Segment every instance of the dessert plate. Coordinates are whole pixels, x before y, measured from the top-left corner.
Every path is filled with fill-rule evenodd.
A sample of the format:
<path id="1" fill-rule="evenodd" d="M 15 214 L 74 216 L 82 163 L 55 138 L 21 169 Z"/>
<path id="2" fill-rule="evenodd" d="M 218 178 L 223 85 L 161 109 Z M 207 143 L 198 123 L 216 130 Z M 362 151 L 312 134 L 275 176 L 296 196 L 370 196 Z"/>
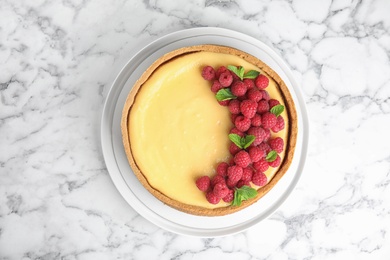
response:
<path id="1" fill-rule="evenodd" d="M 296 185 L 302 173 L 307 152 L 308 140 L 308 119 L 305 104 L 299 88 L 290 70 L 283 60 L 268 46 L 256 39 L 241 33 L 225 29 L 208 27 L 188 29 L 166 35 L 150 43 L 138 51 L 123 68 L 115 80 L 106 99 L 101 122 L 101 142 L 104 159 L 112 181 L 125 200 L 141 215 L 146 219 L 158 226 L 169 231 L 179 234 L 202 237 L 212 237 L 228 235 L 243 231 L 260 222 L 272 214 L 289 196 Z M 149 66 L 162 55 L 178 48 L 202 44 L 212 44 L 228 46 L 242 50 L 258 58 L 275 70 L 288 86 L 295 103 L 298 117 L 298 139 L 294 159 L 288 171 L 278 183 L 262 198 L 251 206 L 230 215 L 212 217 L 191 215 L 172 208 L 164 204 L 147 191 L 137 179 L 129 165 L 123 146 L 120 126 L 122 111 L 126 98 L 134 83 Z"/>

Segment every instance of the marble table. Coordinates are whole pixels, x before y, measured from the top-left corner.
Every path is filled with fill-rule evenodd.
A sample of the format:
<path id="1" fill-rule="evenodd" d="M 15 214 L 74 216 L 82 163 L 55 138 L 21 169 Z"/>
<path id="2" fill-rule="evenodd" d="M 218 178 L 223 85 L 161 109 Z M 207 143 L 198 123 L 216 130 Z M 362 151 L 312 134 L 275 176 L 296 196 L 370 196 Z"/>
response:
<path id="1" fill-rule="evenodd" d="M 390 15 L 390 2 L 386 0 L 357 1 L 353 0 L 316 1 L 304 0 L 276 1 L 234 0 L 202 0 L 180 1 L 157 0 L 131 1 L 118 0 L 108 1 L 68 0 L 56 1 L 21 1 L 1 0 L 0 5 L 0 259 L 247 259 L 390 259 Z M 271 47 L 287 62 L 302 89 L 309 113 L 310 125 L 309 153 L 302 177 L 293 193 L 273 215 L 246 231 L 225 237 L 201 238 L 178 235 L 161 229 L 147 221 L 125 202 L 112 182 L 104 162 L 100 145 L 100 120 L 105 99 L 115 77 L 141 43 L 182 29 L 209 26 L 227 28 L 250 35 Z"/>

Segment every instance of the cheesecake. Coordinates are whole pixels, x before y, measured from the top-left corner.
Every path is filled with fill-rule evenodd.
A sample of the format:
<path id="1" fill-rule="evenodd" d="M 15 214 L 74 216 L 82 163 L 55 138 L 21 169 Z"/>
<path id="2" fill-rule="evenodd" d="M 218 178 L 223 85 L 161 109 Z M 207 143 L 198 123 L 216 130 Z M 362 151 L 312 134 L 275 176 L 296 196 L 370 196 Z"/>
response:
<path id="1" fill-rule="evenodd" d="M 288 88 L 276 72 L 259 59 L 240 50 L 226 46 L 212 45 L 198 45 L 178 49 L 163 55 L 148 68 L 135 83 L 127 98 L 122 112 L 121 125 L 123 143 L 127 158 L 134 173 L 142 185 L 161 202 L 176 209 L 190 214 L 206 216 L 219 216 L 233 213 L 251 205 L 257 201 L 271 189 L 287 171 L 294 155 L 297 135 L 297 117 L 294 103 Z M 245 186 L 255 191 L 255 195 L 238 203 L 233 203 L 232 199 L 221 199 L 210 201 L 209 196 L 212 192 L 218 167 L 223 164 L 233 169 L 239 160 L 232 150 L 232 136 L 251 136 L 249 131 L 237 131 L 238 114 L 233 115 L 233 101 L 242 104 L 244 99 L 249 99 L 247 94 L 240 97 L 231 94 L 232 98 L 216 98 L 221 90 L 230 90 L 227 88 L 213 89 L 213 82 L 218 81 L 218 69 L 230 67 L 242 69 L 243 73 L 257 72 L 252 78 L 258 74 L 265 78 L 267 85 L 265 89 L 268 96 L 265 103 L 274 100 L 282 109 L 277 116 L 283 120 L 283 129 L 263 131 L 268 134 L 263 142 L 269 148 L 262 157 L 263 162 L 270 157 L 278 158 L 279 162 L 261 173 L 262 183 L 246 181 Z M 278 138 L 283 140 L 281 150 L 276 154 L 265 141 Z M 211 184 L 202 191 L 197 184 L 201 177 L 209 179 Z M 230 196 L 237 196 L 240 186 L 229 185 Z M 217 74 L 207 80 L 204 75 L 206 66 Z M 257 112 L 259 119 L 259 129 L 266 116 Z M 234 76 L 234 82 L 241 81 L 232 71 L 224 69 Z M 251 144 L 241 152 L 249 154 L 248 150 L 255 145 Z M 255 174 L 256 170 L 251 164 L 246 167 Z M 224 179 L 229 179 L 225 174 Z"/>

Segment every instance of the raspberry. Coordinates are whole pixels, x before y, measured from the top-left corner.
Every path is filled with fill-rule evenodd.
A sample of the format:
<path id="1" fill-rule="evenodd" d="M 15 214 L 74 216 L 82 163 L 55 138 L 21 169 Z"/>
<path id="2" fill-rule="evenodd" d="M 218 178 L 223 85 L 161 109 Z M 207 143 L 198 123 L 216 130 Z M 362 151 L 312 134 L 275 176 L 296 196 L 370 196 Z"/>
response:
<path id="1" fill-rule="evenodd" d="M 214 80 L 212 85 L 211 87 L 211 91 L 216 94 L 217 92 L 223 88 L 223 87 L 218 80 Z"/>
<path id="2" fill-rule="evenodd" d="M 251 124 L 251 120 L 248 118 L 240 115 L 236 118 L 234 123 L 236 128 L 241 131 L 244 132 L 245 132 L 250 128 Z"/>
<path id="3" fill-rule="evenodd" d="M 228 106 L 228 105 L 230 101 L 231 100 L 225 100 L 221 101 L 218 101 L 218 103 L 222 106 Z"/>
<path id="4" fill-rule="evenodd" d="M 231 159 L 230 157 L 229 163 L 228 161 L 229 166 L 234 166 L 235 165 L 233 156 Z"/>
<path id="5" fill-rule="evenodd" d="M 235 126 L 234 129 L 233 127 L 230 131 L 230 134 L 236 134 L 240 136 L 240 137 L 244 137 L 244 133 L 236 128 Z"/>
<path id="6" fill-rule="evenodd" d="M 265 132 L 263 128 L 261 127 L 250 127 L 247 133 L 250 135 L 254 135 L 255 136 L 255 140 L 253 141 L 252 146 L 256 146 L 263 142 L 265 136 Z"/>
<path id="7" fill-rule="evenodd" d="M 218 183 L 214 186 L 213 191 L 213 192 L 218 198 L 222 198 L 226 196 L 227 195 L 229 190 L 227 186 L 225 185 L 227 184 Z"/>
<path id="8" fill-rule="evenodd" d="M 254 117 L 252 118 L 251 119 L 251 125 L 254 126 L 261 126 L 261 117 L 260 115 L 256 113 Z"/>
<path id="9" fill-rule="evenodd" d="M 240 108 L 241 112 L 244 116 L 248 118 L 252 118 L 256 113 L 257 109 L 257 104 L 255 101 L 247 99 L 247 100 L 242 101 L 240 104 Z"/>
<path id="10" fill-rule="evenodd" d="M 273 167 L 274 168 L 279 166 L 281 162 L 281 159 L 279 155 L 277 155 L 276 159 L 274 161 L 270 162 L 268 162 L 269 166 Z"/>
<path id="11" fill-rule="evenodd" d="M 274 99 L 269 99 L 268 101 L 269 105 L 269 109 L 270 109 L 275 106 L 280 104 L 280 102 L 278 100 Z"/>
<path id="12" fill-rule="evenodd" d="M 261 172 L 265 172 L 269 167 L 269 165 L 264 156 L 263 158 L 258 161 L 259 162 L 254 162 L 252 165 L 254 169 Z"/>
<path id="13" fill-rule="evenodd" d="M 213 187 L 218 183 L 226 184 L 225 178 L 219 175 L 215 175 L 211 180 L 210 184 L 211 186 L 212 187 Z"/>
<path id="14" fill-rule="evenodd" d="M 265 128 L 270 128 L 274 127 L 277 121 L 275 114 L 269 112 L 265 112 L 267 113 L 262 114 L 262 126 Z"/>
<path id="15" fill-rule="evenodd" d="M 234 161 L 236 164 L 237 165 L 243 168 L 247 167 L 251 162 L 250 156 L 249 155 L 246 151 L 242 150 L 241 149 L 234 157 Z"/>
<path id="16" fill-rule="evenodd" d="M 203 66 L 202 73 L 201 72 L 202 76 L 205 80 L 214 80 L 215 78 L 215 69 L 214 71 L 213 67 L 209 66 L 205 66 L 204 68 Z"/>
<path id="17" fill-rule="evenodd" d="M 253 169 L 251 167 L 247 167 L 243 169 L 243 174 L 241 178 L 242 181 L 246 182 L 250 182 L 252 178 L 253 173 Z"/>
<path id="18" fill-rule="evenodd" d="M 242 176 L 243 172 L 243 168 L 239 166 L 235 165 L 229 167 L 227 172 L 228 178 L 228 180 L 232 180 L 230 181 L 236 182 L 240 180 Z"/>
<path id="19" fill-rule="evenodd" d="M 269 105 L 267 101 L 265 100 L 260 100 L 258 103 L 257 112 L 261 114 L 262 113 L 268 112 L 269 110 Z"/>
<path id="20" fill-rule="evenodd" d="M 227 169 L 229 166 L 226 162 L 223 162 L 219 163 L 216 169 L 217 175 L 219 175 L 223 177 L 227 176 Z"/>
<path id="21" fill-rule="evenodd" d="M 265 132 L 264 141 L 268 141 L 271 136 L 271 131 L 268 129 L 264 129 Z"/>
<path id="22" fill-rule="evenodd" d="M 284 118 L 282 116 L 278 116 L 277 119 L 277 121 L 274 127 L 271 128 L 273 132 L 277 133 L 278 132 L 284 129 L 285 125 Z"/>
<path id="23" fill-rule="evenodd" d="M 247 93 L 246 93 L 242 96 L 240 96 L 236 98 L 240 101 L 247 100 L 248 98 L 247 97 Z"/>
<path id="24" fill-rule="evenodd" d="M 261 74 L 255 79 L 255 84 L 258 89 L 264 89 L 268 86 L 269 82 L 269 80 L 265 75 Z"/>
<path id="25" fill-rule="evenodd" d="M 230 113 L 235 114 L 239 114 L 240 112 L 240 101 L 236 99 L 234 99 L 229 102 L 228 108 L 230 112 Z"/>
<path id="26" fill-rule="evenodd" d="M 230 188 L 232 189 L 236 187 L 238 181 L 237 180 L 233 180 L 228 178 L 226 182 L 226 185 Z"/>
<path id="27" fill-rule="evenodd" d="M 262 95 L 260 91 L 258 89 L 254 88 L 247 90 L 247 95 L 248 99 L 252 100 L 256 102 L 258 102 L 262 99 Z"/>
<path id="28" fill-rule="evenodd" d="M 252 179 L 252 183 L 258 186 L 263 186 L 267 184 L 267 177 L 264 173 L 260 171 L 256 171 L 253 175 Z"/>
<path id="29" fill-rule="evenodd" d="M 215 73 L 217 79 L 219 79 L 220 75 L 225 72 L 229 72 L 229 71 L 226 67 L 222 66 L 218 68 Z"/>
<path id="30" fill-rule="evenodd" d="M 242 80 L 244 81 L 243 82 L 246 86 L 248 90 L 253 89 L 255 86 L 254 80 L 247 78 Z"/>
<path id="31" fill-rule="evenodd" d="M 239 115 L 240 114 L 230 114 L 231 119 L 232 123 L 234 123 L 236 119 Z"/>
<path id="32" fill-rule="evenodd" d="M 230 86 L 233 80 L 232 74 L 227 71 L 222 73 L 221 73 L 218 80 L 219 80 L 220 84 L 224 87 L 226 87 Z"/>
<path id="33" fill-rule="evenodd" d="M 229 147 L 229 151 L 231 155 L 235 155 L 242 149 L 240 148 L 235 144 L 232 142 Z"/>
<path id="34" fill-rule="evenodd" d="M 267 154 L 272 150 L 268 144 L 264 142 L 260 144 L 256 147 L 259 147 L 261 149 Z"/>
<path id="35" fill-rule="evenodd" d="M 237 188 L 241 188 L 243 186 L 250 186 L 250 181 L 245 181 L 241 180 L 237 182 L 236 186 Z"/>
<path id="36" fill-rule="evenodd" d="M 209 189 L 210 185 L 210 180 L 209 176 L 201 176 L 203 177 L 199 177 L 196 181 L 196 186 L 197 186 L 199 190 L 203 191 L 207 191 Z"/>
<path id="37" fill-rule="evenodd" d="M 233 72 L 231 70 L 230 73 L 231 73 L 233 77 L 233 81 L 235 81 L 240 80 L 239 76 Z"/>
<path id="38" fill-rule="evenodd" d="M 206 193 L 206 198 L 209 203 L 214 204 L 218 204 L 220 202 L 220 198 L 219 198 L 211 191 L 210 191 Z"/>
<path id="39" fill-rule="evenodd" d="M 251 159 L 252 162 L 256 162 L 258 161 L 265 156 L 265 151 L 264 151 L 258 147 L 256 146 L 254 146 L 249 148 L 249 155 Z"/>
<path id="40" fill-rule="evenodd" d="M 233 201 L 234 197 L 234 191 L 230 189 L 229 188 L 227 195 L 221 199 L 223 200 L 223 201 L 228 203 Z"/>
<path id="41" fill-rule="evenodd" d="M 269 141 L 269 144 L 272 150 L 274 150 L 278 153 L 281 153 L 283 151 L 284 147 L 284 141 L 281 137 L 277 137 Z"/>
<path id="42" fill-rule="evenodd" d="M 260 90 L 260 91 L 262 94 L 262 99 L 267 100 L 267 102 L 270 98 L 269 93 L 265 90 Z"/>
<path id="43" fill-rule="evenodd" d="M 232 85 L 231 87 L 231 91 L 233 95 L 238 96 L 236 97 L 244 96 L 247 90 L 247 88 L 245 84 L 241 81 L 235 81 Z"/>

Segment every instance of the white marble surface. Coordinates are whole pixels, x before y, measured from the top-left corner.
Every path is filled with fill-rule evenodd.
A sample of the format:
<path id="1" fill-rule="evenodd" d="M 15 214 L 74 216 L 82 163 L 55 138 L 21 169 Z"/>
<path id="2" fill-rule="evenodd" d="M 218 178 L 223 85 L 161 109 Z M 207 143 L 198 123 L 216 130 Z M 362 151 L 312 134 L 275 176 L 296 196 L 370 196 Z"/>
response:
<path id="1" fill-rule="evenodd" d="M 390 15 L 390 1 L 322 0 L 259 1 L 251 0 L 199 0 L 183 1 L 153 0 L 135 1 L 46 0 L 22 1 L 0 0 L 0 259 L 281 259 L 390 259 Z M 172 234 L 153 225 L 137 214 L 122 198 L 114 186 L 105 167 L 99 142 L 99 124 L 104 101 L 112 82 L 141 41 L 149 41 L 170 32 L 199 26 L 213 26 L 231 29 L 251 35 L 272 47 L 287 61 L 302 88 L 309 112 L 311 131 L 310 150 L 302 179 L 290 198 L 267 220 L 240 234 L 217 238 L 195 238 Z"/>

